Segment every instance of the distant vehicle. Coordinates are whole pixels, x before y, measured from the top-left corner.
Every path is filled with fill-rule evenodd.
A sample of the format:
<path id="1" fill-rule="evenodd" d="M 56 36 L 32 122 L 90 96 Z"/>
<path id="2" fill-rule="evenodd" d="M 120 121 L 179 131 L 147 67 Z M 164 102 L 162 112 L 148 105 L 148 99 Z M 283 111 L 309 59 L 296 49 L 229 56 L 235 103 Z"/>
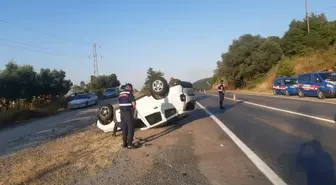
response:
<path id="1" fill-rule="evenodd" d="M 96 94 L 94 93 L 88 93 L 84 94 L 79 94 L 74 97 L 68 104 L 68 108 L 71 109 L 79 108 L 88 107 L 92 105 L 97 105 L 98 103 L 98 98 Z"/>
<path id="2" fill-rule="evenodd" d="M 107 88 L 103 94 L 104 99 L 110 98 L 114 98 L 119 96 L 119 92 L 118 88 L 108 88 L 108 90 Z"/>
<path id="3" fill-rule="evenodd" d="M 310 96 L 316 96 L 320 99 L 322 99 L 326 97 L 335 97 L 336 95 L 336 72 L 329 72 L 323 71 L 325 72 L 319 72 L 305 73 L 298 75 L 298 93 L 299 97 Z"/>
<path id="4" fill-rule="evenodd" d="M 297 94 L 297 89 L 298 85 L 297 84 L 298 82 L 297 78 L 293 77 L 280 77 L 273 80 L 273 94 L 276 95 L 280 94 L 284 94 L 288 96 L 295 94 Z"/>
<path id="5" fill-rule="evenodd" d="M 145 95 L 141 96 L 136 99 L 136 108 L 134 112 L 134 118 L 137 120 L 141 120 L 145 127 L 141 129 L 147 129 L 155 127 L 164 124 L 168 121 L 178 117 L 184 117 L 194 110 L 196 102 L 194 90 L 190 82 L 182 81 L 176 79 L 172 82 L 168 84 L 166 80 L 162 77 L 158 77 L 152 80 L 149 92 L 150 90 L 150 94 Z M 98 128 L 99 128 L 105 132 L 109 132 L 113 130 L 115 124 L 120 124 L 120 109 L 116 107 L 114 108 L 110 103 L 101 107 L 99 111 L 97 123 Z"/>
<path id="6" fill-rule="evenodd" d="M 125 89 L 126 85 L 125 83 L 125 85 L 121 85 L 119 89 L 121 91 L 123 91 Z"/>

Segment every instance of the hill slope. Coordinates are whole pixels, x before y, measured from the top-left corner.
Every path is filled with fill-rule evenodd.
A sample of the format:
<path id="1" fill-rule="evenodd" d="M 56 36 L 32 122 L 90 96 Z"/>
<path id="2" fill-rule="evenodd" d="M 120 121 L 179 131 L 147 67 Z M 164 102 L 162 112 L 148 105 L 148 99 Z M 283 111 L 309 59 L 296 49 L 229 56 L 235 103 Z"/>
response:
<path id="1" fill-rule="evenodd" d="M 212 79 L 210 78 L 206 78 L 198 80 L 193 83 L 193 87 L 197 90 L 204 89 L 208 89 L 212 86 L 209 85 L 211 85 L 209 81 Z"/>
<path id="2" fill-rule="evenodd" d="M 329 21 L 323 13 L 318 15 L 312 14 L 310 16 L 311 29 L 309 34 L 307 31 L 306 20 L 292 20 L 289 25 L 288 29 L 282 37 L 275 36 L 263 37 L 259 35 L 244 34 L 238 38 L 233 40 L 227 52 L 221 54 L 221 60 L 217 61 L 217 66 L 213 77 L 211 81 L 215 84 L 221 79 L 227 80 L 227 86 L 231 89 L 244 89 L 262 91 L 266 91 L 271 90 L 272 84 L 272 80 L 277 76 L 295 76 L 299 73 L 326 70 L 336 70 L 336 21 Z"/>

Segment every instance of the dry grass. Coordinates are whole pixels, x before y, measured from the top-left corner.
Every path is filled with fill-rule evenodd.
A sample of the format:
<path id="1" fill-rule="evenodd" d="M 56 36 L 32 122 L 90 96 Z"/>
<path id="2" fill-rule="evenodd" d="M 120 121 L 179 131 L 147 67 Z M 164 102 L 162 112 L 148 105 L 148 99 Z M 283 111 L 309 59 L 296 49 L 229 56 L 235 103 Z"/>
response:
<path id="1" fill-rule="evenodd" d="M 98 174 L 100 170 L 108 167 L 112 164 L 112 160 L 119 148 L 120 143 L 118 139 L 112 137 L 96 129 L 88 129 L 88 130 L 76 133 L 39 146 L 34 148 L 29 148 L 23 151 L 6 156 L 0 157 L 1 172 L 0 173 L 0 185 L 29 184 L 39 184 L 43 185 L 58 184 L 73 184 L 71 182 L 76 182 L 76 174 L 81 174 L 85 176 Z"/>
<path id="2" fill-rule="evenodd" d="M 331 48 L 327 51 L 318 51 L 313 54 L 309 56 L 302 56 L 296 57 L 292 59 L 292 62 L 294 66 L 294 71 L 296 75 L 302 73 L 307 72 L 318 71 L 328 69 L 333 69 L 336 65 L 336 47 L 332 48 Z M 259 92 L 271 92 L 272 84 L 273 79 L 276 77 L 276 74 L 278 66 L 275 66 L 268 72 L 264 81 L 256 86 L 257 87 L 253 89 L 248 91 Z"/>
<path id="3" fill-rule="evenodd" d="M 318 51 L 310 56 L 298 57 L 296 57 L 293 61 L 295 66 L 293 71 L 297 74 L 307 72 L 322 70 L 327 69 L 333 69 L 334 66 L 336 66 L 336 48 L 331 48 L 327 51 Z"/>
<path id="4" fill-rule="evenodd" d="M 295 74 L 298 74 L 306 72 L 318 71 L 328 69 L 332 69 L 336 70 L 336 47 L 333 47 L 328 50 L 318 51 L 308 56 L 300 56 L 294 57 L 291 61 L 294 67 L 293 71 L 294 69 Z M 276 65 L 269 71 L 264 79 L 261 83 L 257 84 L 255 88 L 251 89 L 237 89 L 237 91 L 252 92 L 268 92 L 266 93 L 272 92 L 272 82 L 276 75 L 279 66 L 277 65 Z M 217 88 L 217 83 L 212 86 L 213 90 Z M 228 89 L 232 89 L 234 88 L 230 88 Z"/>

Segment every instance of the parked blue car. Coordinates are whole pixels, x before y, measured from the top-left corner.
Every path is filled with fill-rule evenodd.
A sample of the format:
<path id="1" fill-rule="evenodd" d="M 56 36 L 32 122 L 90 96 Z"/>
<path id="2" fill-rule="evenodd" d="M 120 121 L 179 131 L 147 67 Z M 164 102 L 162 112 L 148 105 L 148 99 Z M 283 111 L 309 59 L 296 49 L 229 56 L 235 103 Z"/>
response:
<path id="1" fill-rule="evenodd" d="M 108 88 L 108 90 L 107 88 L 103 94 L 104 99 L 110 98 L 114 98 L 119 96 L 119 93 L 118 88 Z"/>
<path id="2" fill-rule="evenodd" d="M 275 78 L 273 81 L 273 94 L 276 95 L 280 94 L 284 94 L 288 96 L 292 95 L 297 93 L 297 78 L 293 77 L 278 77 L 280 78 Z"/>
<path id="3" fill-rule="evenodd" d="M 336 72 L 313 72 L 311 73 L 306 73 L 298 75 L 298 93 L 299 97 L 310 96 L 316 96 L 321 99 L 325 98 L 326 97 L 335 97 L 336 95 Z"/>

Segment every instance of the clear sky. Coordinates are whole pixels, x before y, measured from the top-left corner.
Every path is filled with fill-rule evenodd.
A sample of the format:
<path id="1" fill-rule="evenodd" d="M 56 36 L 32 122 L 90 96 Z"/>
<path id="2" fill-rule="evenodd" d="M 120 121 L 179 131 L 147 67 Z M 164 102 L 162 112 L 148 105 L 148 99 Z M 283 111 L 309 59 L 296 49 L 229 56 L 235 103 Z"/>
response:
<path id="1" fill-rule="evenodd" d="M 20 64 L 32 64 L 37 70 L 41 68 L 64 69 L 67 73 L 67 77 L 77 84 L 82 80 L 87 82 L 93 71 L 93 61 L 87 57 L 92 51 L 92 45 L 95 41 L 102 48 L 98 48 L 98 55 L 103 57 L 98 60 L 100 74 L 116 73 L 122 84 L 126 81 L 133 83 L 136 88 L 140 88 L 144 82 L 148 66 L 163 71 L 168 79 L 171 76 L 192 82 L 205 77 L 210 77 L 216 66 L 216 61 L 220 59 L 221 53 L 226 52 L 229 45 L 236 38 L 245 33 L 260 34 L 264 36 L 276 35 L 280 36 L 287 30 L 289 22 L 293 19 L 301 19 L 305 16 L 304 0 L 206 0 L 81 0 L 2 0 L 0 6 L 0 55 L 1 69 L 9 59 L 14 59 Z M 309 10 L 313 12 L 329 8 L 336 5 L 335 0 L 308 0 Z M 330 20 L 336 19 L 336 8 L 324 11 Z"/>

